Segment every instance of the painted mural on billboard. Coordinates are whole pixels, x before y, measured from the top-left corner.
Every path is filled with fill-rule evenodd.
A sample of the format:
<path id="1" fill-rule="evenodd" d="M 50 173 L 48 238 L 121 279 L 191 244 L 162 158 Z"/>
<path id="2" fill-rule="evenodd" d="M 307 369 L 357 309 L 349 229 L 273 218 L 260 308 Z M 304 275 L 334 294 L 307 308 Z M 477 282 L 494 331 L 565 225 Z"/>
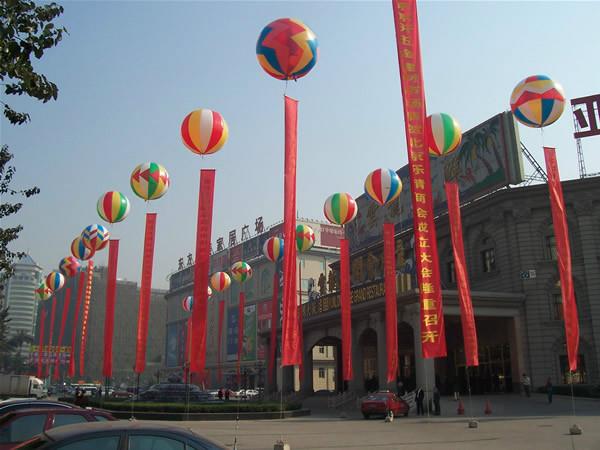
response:
<path id="1" fill-rule="evenodd" d="M 166 367 L 179 367 L 183 365 L 185 360 L 186 327 L 186 320 L 174 322 L 167 325 L 166 348 Z"/>
<path id="2" fill-rule="evenodd" d="M 431 158 L 432 190 L 435 214 L 439 214 L 447 210 L 443 184 L 445 180 L 457 181 L 459 185 L 461 202 L 467 201 L 505 186 L 522 182 L 524 178 L 522 157 L 517 126 L 511 112 L 505 112 L 495 116 L 481 124 L 464 133 L 461 144 L 456 152 L 446 158 Z M 358 212 L 356 219 L 346 225 L 346 237 L 350 242 L 351 251 L 355 251 L 382 240 L 382 226 L 384 222 L 390 222 L 395 224 L 396 233 L 412 228 L 412 208 L 408 165 L 397 171 L 404 187 L 399 198 L 384 207 L 379 206 L 364 194 L 357 198 Z"/>
<path id="3" fill-rule="evenodd" d="M 244 311 L 244 330 L 242 350 L 242 360 L 247 361 L 251 361 L 256 359 L 257 349 L 257 323 L 256 304 L 245 306 Z"/>
<path id="4" fill-rule="evenodd" d="M 237 306 L 234 308 L 228 308 L 227 313 L 227 325 L 226 332 L 227 330 L 226 345 L 227 354 L 226 359 L 228 361 L 237 361 L 238 341 L 238 319 L 239 315 Z"/>

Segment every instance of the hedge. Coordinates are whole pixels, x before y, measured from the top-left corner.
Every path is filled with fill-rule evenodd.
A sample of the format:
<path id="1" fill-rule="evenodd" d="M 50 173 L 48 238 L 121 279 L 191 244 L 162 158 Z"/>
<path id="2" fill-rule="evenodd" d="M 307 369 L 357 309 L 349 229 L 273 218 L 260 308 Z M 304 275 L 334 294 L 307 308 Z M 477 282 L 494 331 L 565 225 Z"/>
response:
<path id="1" fill-rule="evenodd" d="M 573 384 L 573 395 L 577 397 L 583 397 L 600 398 L 600 385 L 580 384 Z M 553 385 L 553 394 L 562 395 L 571 395 L 571 385 Z M 537 389 L 538 392 L 542 393 L 546 393 L 547 391 L 545 386 L 544 386 Z"/>

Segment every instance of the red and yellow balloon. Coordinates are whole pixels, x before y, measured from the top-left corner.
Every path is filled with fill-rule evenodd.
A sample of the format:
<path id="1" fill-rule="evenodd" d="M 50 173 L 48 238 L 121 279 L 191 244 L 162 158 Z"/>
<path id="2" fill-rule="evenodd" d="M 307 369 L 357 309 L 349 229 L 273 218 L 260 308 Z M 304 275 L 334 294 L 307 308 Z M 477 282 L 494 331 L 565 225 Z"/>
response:
<path id="1" fill-rule="evenodd" d="M 215 291 L 220 292 L 224 291 L 229 287 L 231 283 L 231 279 L 226 272 L 214 272 L 210 278 L 210 285 Z"/>
<path id="2" fill-rule="evenodd" d="M 211 154 L 216 152 L 221 149 L 228 139 L 228 126 L 221 114 L 215 111 L 207 109 L 198 109 L 188 114 L 184 119 L 181 126 L 181 135 L 185 146 L 194 153 L 202 155 Z"/>

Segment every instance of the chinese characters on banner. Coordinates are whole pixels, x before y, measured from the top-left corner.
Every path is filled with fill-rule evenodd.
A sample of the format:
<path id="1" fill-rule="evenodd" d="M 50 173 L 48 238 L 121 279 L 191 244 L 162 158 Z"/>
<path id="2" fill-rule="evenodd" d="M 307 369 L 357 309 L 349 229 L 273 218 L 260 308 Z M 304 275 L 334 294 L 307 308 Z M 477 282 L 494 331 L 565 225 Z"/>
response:
<path id="1" fill-rule="evenodd" d="M 446 346 L 436 237 L 434 223 L 429 155 L 425 139 L 425 122 L 426 114 L 419 41 L 416 0 L 393 0 L 393 8 L 401 82 L 406 136 L 409 159 L 415 242 L 415 254 L 420 295 L 420 309 L 422 353 L 424 358 L 446 357 Z"/>

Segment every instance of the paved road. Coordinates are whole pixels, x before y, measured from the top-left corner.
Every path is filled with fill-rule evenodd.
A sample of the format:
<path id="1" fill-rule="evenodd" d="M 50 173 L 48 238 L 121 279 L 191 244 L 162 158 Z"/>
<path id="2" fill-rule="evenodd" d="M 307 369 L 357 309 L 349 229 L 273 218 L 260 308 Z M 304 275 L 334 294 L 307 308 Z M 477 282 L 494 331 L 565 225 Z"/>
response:
<path id="1" fill-rule="evenodd" d="M 456 402 L 444 398 L 442 404 L 442 416 L 397 418 L 391 424 L 379 419 L 363 420 L 356 408 L 348 407 L 345 418 L 341 418 L 339 413 L 319 408 L 309 417 L 281 420 L 241 421 L 236 425 L 235 421 L 173 422 L 174 425 L 187 427 L 231 448 L 237 435 L 237 448 L 243 450 L 272 449 L 276 440 L 282 438 L 290 444 L 292 450 L 307 449 L 409 449 L 470 450 L 474 449 L 499 450 L 527 450 L 600 449 L 600 401 L 578 399 L 575 406 L 577 415 L 573 417 L 570 397 L 556 397 L 550 406 L 543 395 L 534 395 L 530 398 L 515 396 L 494 396 L 487 398 L 479 397 L 473 399 L 473 412 L 480 412 L 480 425 L 478 429 L 468 429 L 466 417 L 456 415 Z M 568 429 L 574 423 L 578 423 L 584 431 L 582 436 L 569 436 Z M 492 415 L 481 417 L 486 399 L 491 401 Z"/>

